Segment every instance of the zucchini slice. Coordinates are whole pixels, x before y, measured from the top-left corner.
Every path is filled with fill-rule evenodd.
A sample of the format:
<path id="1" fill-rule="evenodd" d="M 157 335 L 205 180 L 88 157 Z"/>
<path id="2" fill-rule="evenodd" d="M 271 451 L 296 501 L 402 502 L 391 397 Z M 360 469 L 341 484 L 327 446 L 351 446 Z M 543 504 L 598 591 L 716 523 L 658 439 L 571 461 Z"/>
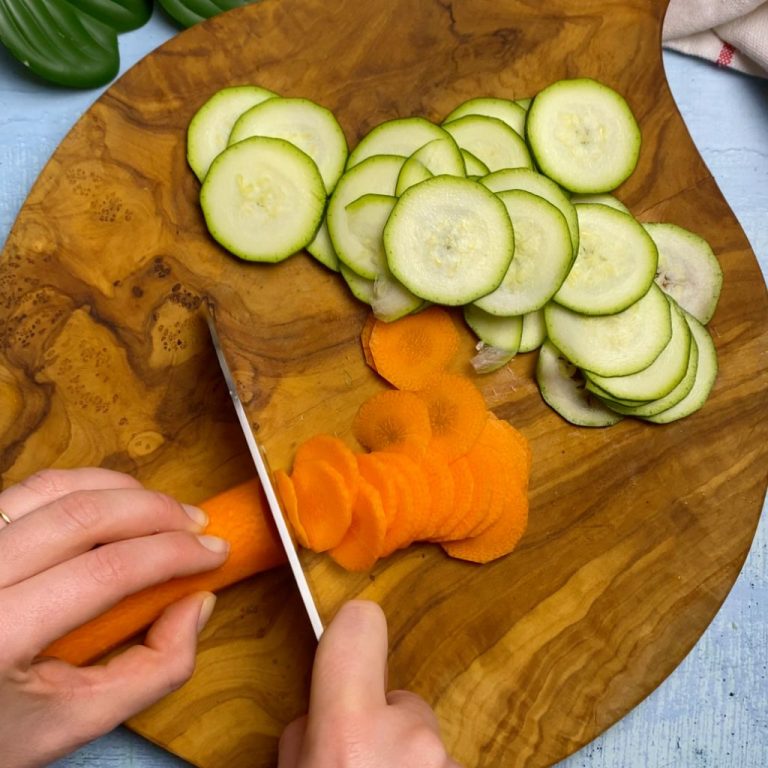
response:
<path id="1" fill-rule="evenodd" d="M 539 309 L 522 316 L 522 333 L 519 348 L 519 353 L 524 353 L 539 349 L 546 339 L 546 329 L 543 309 Z"/>
<path id="2" fill-rule="evenodd" d="M 420 148 L 432 140 L 445 137 L 446 133 L 441 127 L 422 117 L 414 116 L 412 117 L 392 119 L 379 124 L 363 137 L 349 155 L 347 162 L 347 169 L 351 169 L 367 158 L 376 155 L 398 155 L 402 157 L 409 157 Z"/>
<path id="3" fill-rule="evenodd" d="M 523 190 L 539 196 L 559 209 L 565 218 L 569 228 L 574 256 L 577 252 L 579 240 L 579 226 L 575 208 L 571 201 L 559 186 L 542 174 L 528 168 L 503 169 L 487 175 L 480 179 L 482 183 L 494 192 L 499 192 L 511 190 Z"/>
<path id="4" fill-rule="evenodd" d="M 466 176 L 465 162 L 461 151 L 453 138 L 447 133 L 442 137 L 431 140 L 413 153 L 411 158 L 421 162 L 429 171 L 433 175 L 449 175 Z"/>
<path id="5" fill-rule="evenodd" d="M 200 202 L 208 229 L 213 238 L 232 253 L 246 260 L 265 262 L 279 262 L 300 250 L 313 240 L 322 219 L 326 201 L 325 186 L 316 165 L 304 152 L 285 140 L 265 137 L 253 137 L 230 146 L 214 159 L 201 187 Z"/>
<path id="6" fill-rule="evenodd" d="M 505 168 L 514 168 L 521 167 L 532 168 L 532 159 L 526 142 L 511 128 L 504 122 L 496 118 L 479 115 L 466 115 L 443 125 L 444 129 L 453 137 L 460 148 L 467 150 L 477 157 L 491 172 Z"/>
<path id="7" fill-rule="evenodd" d="M 662 289 L 676 300 L 681 307 L 705 324 L 712 318 L 718 302 L 723 280 L 722 268 L 710 245 L 701 237 L 677 225 L 668 223 L 644 223 L 644 227 L 656 244 L 659 256 L 655 281 Z"/>
<path id="8" fill-rule="evenodd" d="M 630 176 L 637 164 L 641 142 L 640 128 L 625 99 L 613 89 L 590 78 L 560 80 L 541 90 L 535 97 L 528 111 L 526 126 L 526 136 L 537 165 L 543 173 L 568 190 L 578 193 L 600 193 L 612 191 Z"/>
<path id="9" fill-rule="evenodd" d="M 420 182 L 432 177 L 433 175 L 425 165 L 413 156 L 410 156 L 403 164 L 397 179 L 395 191 L 395 196 L 399 197 L 409 188 Z"/>
<path id="10" fill-rule="evenodd" d="M 701 408 L 707 400 L 716 380 L 718 368 L 717 352 L 712 338 L 707 328 L 690 313 L 685 313 L 685 318 L 689 325 L 692 334 L 698 348 L 698 362 L 694 382 L 688 394 L 668 409 L 651 416 L 647 416 L 646 420 L 659 424 L 665 424 L 688 416 Z"/>
<path id="11" fill-rule="evenodd" d="M 580 204 L 575 206 L 579 225 L 579 247 L 577 255 L 568 275 L 554 297 L 556 302 L 582 314 L 598 315 L 611 314 L 622 311 L 642 297 L 654 281 L 658 259 L 656 246 L 643 227 L 631 216 L 604 205 Z"/>
<path id="12" fill-rule="evenodd" d="M 524 134 L 526 111 L 521 105 L 508 99 L 492 97 L 479 97 L 469 99 L 461 104 L 448 115 L 443 121 L 443 125 L 454 120 L 467 115 L 478 115 L 496 118 L 505 123 L 522 137 Z"/>
<path id="13" fill-rule="evenodd" d="M 587 373 L 586 387 L 590 390 L 594 384 L 602 391 L 614 398 L 623 400 L 640 401 L 656 400 L 668 394 L 682 379 L 687 371 L 690 353 L 691 332 L 682 312 L 674 302 L 670 300 L 672 327 L 672 335 L 666 346 L 648 367 L 630 375 L 615 377 L 604 377 L 594 373 Z"/>
<path id="14" fill-rule="evenodd" d="M 364 195 L 371 194 L 394 196 L 399 175 L 405 161 L 402 156 L 377 155 L 366 159 L 343 174 L 328 202 L 326 217 L 331 242 L 340 260 L 353 270 L 360 269 L 359 264 L 369 262 L 370 254 L 349 226 L 348 205 Z M 375 272 L 370 269 L 363 268 L 363 276 L 374 280 Z"/>
<path id="15" fill-rule="evenodd" d="M 475 305 L 470 304 L 465 306 L 463 311 L 465 322 L 478 338 L 482 342 L 489 347 L 493 347 L 509 352 L 513 355 L 517 353 L 519 349 L 522 335 L 522 318 L 518 316 L 505 317 L 489 314 Z"/>
<path id="16" fill-rule="evenodd" d="M 330 238 L 327 225 L 327 220 L 323 218 L 314 238 L 306 247 L 307 252 L 319 262 L 329 269 L 338 272 L 340 263 Z"/>
<path id="17" fill-rule="evenodd" d="M 480 184 L 465 178 L 449 176 L 436 176 L 408 189 L 398 200 L 384 229 L 384 246 L 390 270 L 410 291 L 428 301 L 454 306 L 468 303 L 494 290 L 501 281 L 509 266 L 514 249 L 513 228 L 504 205 L 499 198 Z"/>
<path id="18" fill-rule="evenodd" d="M 299 98 L 266 99 L 242 114 L 233 125 L 229 140 L 230 145 L 252 136 L 265 136 L 283 139 L 293 144 L 306 153 L 316 164 L 323 179 L 327 194 L 331 193 L 344 169 L 348 153 L 346 139 L 340 126 L 332 112 L 310 100 Z"/>
<path id="19" fill-rule="evenodd" d="M 670 304 L 663 292 L 653 283 L 645 296 L 621 312 L 611 315 L 591 316 L 578 313 L 551 301 L 544 309 L 547 334 L 554 344 L 573 363 L 580 368 L 606 377 L 627 375 L 641 370 L 649 366 L 661 352 L 670 340 L 672 331 L 671 310 Z"/>
<path id="20" fill-rule="evenodd" d="M 187 159 L 188 163 L 199 180 L 203 181 L 213 159 L 227 147 L 230 134 L 235 123 L 242 114 L 251 108 L 269 99 L 277 98 L 277 94 L 264 88 L 250 85 L 225 87 L 210 97 L 197 111 L 189 123 L 187 134 Z"/>
<path id="21" fill-rule="evenodd" d="M 359 275 L 374 281 L 378 276 L 387 271 L 387 262 L 383 244 L 383 230 L 397 199 L 393 196 L 369 193 L 359 198 L 346 206 L 348 232 L 356 242 L 356 247 L 345 250 L 346 264 Z"/>
<path id="22" fill-rule="evenodd" d="M 550 341 L 545 341 L 540 350 L 536 370 L 536 380 L 543 399 L 554 411 L 569 422 L 577 426 L 596 427 L 612 426 L 624 417 L 609 408 L 585 388 L 582 372 L 568 360 Z"/>
<path id="23" fill-rule="evenodd" d="M 539 196 L 520 190 L 513 190 L 498 193 L 498 197 L 505 205 L 515 233 L 515 252 L 506 274 L 498 287 L 492 292 L 476 300 L 475 304 L 488 313 L 505 316 L 519 315 L 539 309 L 545 305 L 559 289 L 572 265 L 572 244 L 566 220 L 557 208 Z"/>

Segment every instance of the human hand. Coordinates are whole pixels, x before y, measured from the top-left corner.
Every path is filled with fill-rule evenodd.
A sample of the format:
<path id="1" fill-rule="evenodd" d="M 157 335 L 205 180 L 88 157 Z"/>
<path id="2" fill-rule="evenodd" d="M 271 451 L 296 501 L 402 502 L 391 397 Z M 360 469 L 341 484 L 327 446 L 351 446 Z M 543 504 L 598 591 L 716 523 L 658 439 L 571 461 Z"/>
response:
<path id="1" fill-rule="evenodd" d="M 193 674 L 197 634 L 210 616 L 216 598 L 210 593 L 195 593 L 169 607 L 149 630 L 143 645 L 136 645 L 100 666 L 77 668 L 58 660 L 37 657 L 54 640 L 110 608 L 127 595 L 160 582 L 217 567 L 227 558 L 228 546 L 221 538 L 199 536 L 206 522 L 203 511 L 182 505 L 165 495 L 146 490 L 132 477 L 102 469 L 46 470 L 0 493 L 0 508 L 12 522 L 0 521 L 0 745 L 3 768 L 29 768 L 45 765 L 110 730 L 184 683 Z"/>
<path id="2" fill-rule="evenodd" d="M 400 690 L 387 692 L 387 627 L 383 612 L 375 603 L 357 600 L 344 605 L 322 635 L 314 663 L 308 715 L 290 724 L 281 736 L 278 768 L 456 768 L 460 767 L 448 756 L 440 736 L 437 718 L 425 701 L 415 694 Z"/>

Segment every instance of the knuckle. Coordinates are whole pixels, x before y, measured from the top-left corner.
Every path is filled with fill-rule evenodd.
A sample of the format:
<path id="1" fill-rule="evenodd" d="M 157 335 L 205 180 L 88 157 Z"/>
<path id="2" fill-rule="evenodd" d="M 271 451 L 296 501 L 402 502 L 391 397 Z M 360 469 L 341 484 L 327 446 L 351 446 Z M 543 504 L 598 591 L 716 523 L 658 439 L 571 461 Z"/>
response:
<path id="1" fill-rule="evenodd" d="M 75 532 L 88 531 L 99 527 L 104 515 L 103 508 L 93 493 L 80 491 L 71 493 L 60 498 L 57 504 L 64 527 Z"/>
<path id="2" fill-rule="evenodd" d="M 409 737 L 409 742 L 410 752 L 415 755 L 419 755 L 423 760 L 423 765 L 428 766 L 444 766 L 447 755 L 443 742 L 438 733 L 433 729 L 425 724 L 422 725 L 415 726 Z"/>
<path id="3" fill-rule="evenodd" d="M 127 579 L 130 573 L 130 567 L 120 547 L 115 545 L 105 545 L 91 551 L 86 560 L 89 577 L 98 585 L 110 587 L 123 584 Z"/>
<path id="4" fill-rule="evenodd" d="M 65 470 L 48 468 L 43 470 L 37 471 L 20 482 L 21 486 L 31 491 L 36 495 L 46 498 L 54 497 L 74 490 L 71 474 Z"/>

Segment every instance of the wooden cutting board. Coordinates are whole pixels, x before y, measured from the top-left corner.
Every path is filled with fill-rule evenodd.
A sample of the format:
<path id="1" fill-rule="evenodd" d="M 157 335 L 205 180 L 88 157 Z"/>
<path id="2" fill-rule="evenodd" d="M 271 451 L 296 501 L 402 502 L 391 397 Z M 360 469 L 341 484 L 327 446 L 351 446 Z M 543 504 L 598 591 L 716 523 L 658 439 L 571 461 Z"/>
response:
<path id="1" fill-rule="evenodd" d="M 450 751 L 467 767 L 551 765 L 595 737 L 650 693 L 678 664 L 706 628 L 735 580 L 750 545 L 765 494 L 768 445 L 768 302 L 760 270 L 748 242 L 691 142 L 667 88 L 660 57 L 660 28 L 665 2 L 478 0 L 364 1 L 266 0 L 185 31 L 134 67 L 82 117 L 45 167 L 16 222 L 0 260 L 0 468 L 5 486 L 42 467 L 96 464 L 130 472 L 146 483 L 194 503 L 253 474 L 199 311 L 202 296 L 214 298 L 244 401 L 275 466 L 287 465 L 298 441 L 323 429 L 348 437 L 351 418 L 361 400 L 382 385 L 364 365 L 357 337 L 367 310 L 350 299 L 337 277 L 301 254 L 276 267 L 243 264 L 222 251 L 207 236 L 197 204 L 198 185 L 185 163 L 185 128 L 194 111 L 220 86 L 253 82 L 287 95 L 309 96 L 335 111 L 351 143 L 383 119 L 418 114 L 438 120 L 463 99 L 473 95 L 527 96 L 559 77 L 595 76 L 625 93 L 643 128 L 643 146 L 638 169 L 617 194 L 641 220 L 672 221 L 706 236 L 721 260 L 726 279 L 712 328 L 721 368 L 713 395 L 697 415 L 664 428 L 629 420 L 606 430 L 577 429 L 565 423 L 542 403 L 532 377 L 535 355 L 526 355 L 480 382 L 489 405 L 528 436 L 534 455 L 530 526 L 516 553 L 484 568 L 451 561 L 435 547 L 413 546 L 360 577 L 343 574 L 322 556 L 305 560 L 324 618 L 355 593 L 380 601 L 391 623 L 391 683 L 418 691 L 437 709 Z M 130 722 L 133 729 L 200 766 L 272 766 L 282 726 L 305 709 L 313 640 L 288 571 L 281 568 L 225 591 L 201 642 L 198 669 L 190 684 Z"/>

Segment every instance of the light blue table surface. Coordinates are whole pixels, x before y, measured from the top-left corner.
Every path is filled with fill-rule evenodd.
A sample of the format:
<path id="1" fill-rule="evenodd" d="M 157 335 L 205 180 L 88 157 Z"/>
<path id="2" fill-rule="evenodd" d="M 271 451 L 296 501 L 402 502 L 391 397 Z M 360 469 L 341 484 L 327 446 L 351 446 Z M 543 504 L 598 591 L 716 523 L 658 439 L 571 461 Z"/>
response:
<path id="1" fill-rule="evenodd" d="M 743 570 L 718 615 L 684 662 L 652 695 L 594 742 L 558 765 L 562 768 L 666 768 L 764 768 L 768 767 L 768 526 L 764 515 Z M 764 275 L 768 274 L 768 81 L 751 78 L 672 53 L 663 54 L 670 86 L 694 141 L 749 238 Z M 80 114 L 84 112 L 101 91 L 76 92 L 48 86 L 30 76 L 0 48 L 0 242 L 4 240 L 30 188 L 45 163 Z M 108 768 L 168 768 L 188 765 L 121 728 L 56 763 L 57 768 L 103 767 Z M 158 11 L 144 28 L 120 37 L 123 72 L 179 30 Z"/>

